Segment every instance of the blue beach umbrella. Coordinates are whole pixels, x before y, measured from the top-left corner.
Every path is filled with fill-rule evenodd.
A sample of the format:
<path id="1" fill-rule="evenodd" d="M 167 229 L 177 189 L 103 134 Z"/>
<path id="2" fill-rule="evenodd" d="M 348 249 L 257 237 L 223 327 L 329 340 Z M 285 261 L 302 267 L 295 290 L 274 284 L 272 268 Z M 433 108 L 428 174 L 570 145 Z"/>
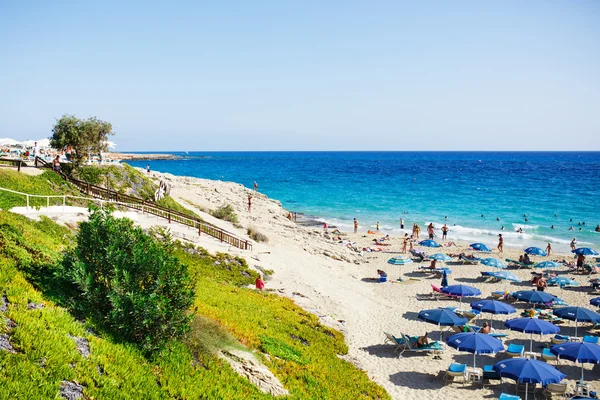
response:
<path id="1" fill-rule="evenodd" d="M 412 259 L 402 256 L 396 256 L 398 257 L 393 257 L 388 260 L 387 262 L 388 264 L 397 265 L 404 265 L 408 264 L 413 263 Z M 399 281 L 403 281 L 401 275 L 398 279 Z M 399 272 L 400 276 L 401 274 L 401 269 Z"/>
<path id="2" fill-rule="evenodd" d="M 565 286 L 579 286 L 579 283 L 567 277 L 562 276 L 564 277 L 554 277 L 549 279 L 548 281 L 548 285 L 557 285 L 561 287 L 561 288 Z"/>
<path id="3" fill-rule="evenodd" d="M 475 358 L 476 354 L 486 354 L 495 353 L 504 350 L 504 346 L 501 340 L 489 335 L 480 333 L 470 332 L 466 333 L 460 333 L 450 336 L 446 341 L 448 345 L 460 351 L 466 351 L 474 354 L 474 362 L 473 367 L 475 367 Z"/>
<path id="4" fill-rule="evenodd" d="M 594 298 L 590 300 L 590 304 L 596 306 L 600 307 L 600 297 L 595 297 L 597 298 Z"/>
<path id="5" fill-rule="evenodd" d="M 513 273 L 509 271 L 503 271 L 497 271 L 490 273 L 490 275 L 498 279 L 509 281 L 517 282 L 521 282 L 521 280 Z"/>
<path id="6" fill-rule="evenodd" d="M 556 297 L 548 293 L 532 290 L 526 291 L 517 291 L 511 295 L 519 300 L 528 302 L 533 304 L 550 303 L 554 301 Z"/>
<path id="7" fill-rule="evenodd" d="M 528 383 L 540 383 L 544 386 L 550 383 L 558 383 L 564 379 L 565 375 L 549 364 L 545 362 L 527 358 L 513 358 L 500 361 L 493 366 L 494 370 L 500 373 L 501 377 L 507 377 L 516 381 L 526 384 L 525 399 L 527 399 L 528 393 Z"/>
<path id="8" fill-rule="evenodd" d="M 439 309 L 424 310 L 418 313 L 418 317 L 419 319 L 428 323 L 435 324 L 439 327 L 444 326 L 460 326 L 465 325 L 469 319 L 458 316 L 454 311 L 444 308 L 437 308 Z M 441 329 L 440 332 L 440 341 L 442 337 Z"/>
<path id="9" fill-rule="evenodd" d="M 594 343 L 578 342 L 570 342 L 568 343 L 564 343 L 551 346 L 551 352 L 556 355 L 561 359 L 566 359 L 572 361 L 581 363 L 581 381 L 583 384 L 584 378 L 583 363 L 590 363 L 595 364 L 600 363 L 600 346 Z"/>
<path id="10" fill-rule="evenodd" d="M 561 266 L 561 264 L 554 261 L 542 261 L 544 262 L 537 263 L 534 267 L 534 268 L 545 269 L 556 268 L 560 266 Z"/>
<path id="11" fill-rule="evenodd" d="M 428 257 L 430 259 L 434 259 L 438 261 L 443 261 L 443 262 L 452 260 L 452 257 L 451 257 L 446 254 L 442 253 L 436 253 Z"/>
<path id="12" fill-rule="evenodd" d="M 529 247 L 525 249 L 524 248 L 524 252 L 530 255 L 545 256 L 547 256 L 547 252 L 538 247 Z"/>
<path id="13" fill-rule="evenodd" d="M 506 269 L 507 265 L 501 260 L 497 258 L 485 258 L 480 262 L 484 265 L 500 269 Z"/>
<path id="14" fill-rule="evenodd" d="M 598 313 L 583 307 L 569 306 L 571 307 L 566 307 L 558 308 L 553 311 L 553 314 L 562 318 L 571 320 L 576 322 L 575 332 L 575 336 L 577 336 L 577 332 L 578 322 L 587 322 L 596 323 L 600 322 L 600 314 Z"/>
<path id="15" fill-rule="evenodd" d="M 595 255 L 599 255 L 600 254 L 596 251 L 590 248 L 576 248 L 578 249 L 572 250 L 572 253 L 584 255 L 589 256 Z"/>
<path id="16" fill-rule="evenodd" d="M 494 300 L 483 300 L 471 303 L 471 308 L 478 311 L 483 312 L 489 313 L 493 315 L 498 314 L 511 314 L 517 311 L 516 309 L 510 305 L 500 301 Z M 492 325 L 492 321 L 490 321 L 490 326 Z"/>
<path id="17" fill-rule="evenodd" d="M 424 240 L 420 242 L 419 241 L 419 245 L 427 247 L 442 247 L 442 245 L 433 240 L 431 240 L 427 239 L 429 240 Z"/>
<path id="18" fill-rule="evenodd" d="M 531 333 L 530 342 L 530 351 L 532 351 L 532 346 L 533 334 L 555 334 L 559 332 L 560 328 L 551 323 L 547 321 L 536 318 L 516 318 L 505 321 L 505 325 L 508 329 L 520 332 L 527 333 Z"/>
<path id="19" fill-rule="evenodd" d="M 482 243 L 474 243 L 469 246 L 473 249 L 478 251 L 491 252 L 491 249 L 486 245 Z"/>
<path id="20" fill-rule="evenodd" d="M 462 297 L 470 297 L 474 296 L 481 295 L 481 291 L 479 289 L 466 285 L 459 284 L 457 285 L 452 285 L 442 288 L 442 292 L 452 296 L 460 297 L 460 301 L 462 301 Z"/>

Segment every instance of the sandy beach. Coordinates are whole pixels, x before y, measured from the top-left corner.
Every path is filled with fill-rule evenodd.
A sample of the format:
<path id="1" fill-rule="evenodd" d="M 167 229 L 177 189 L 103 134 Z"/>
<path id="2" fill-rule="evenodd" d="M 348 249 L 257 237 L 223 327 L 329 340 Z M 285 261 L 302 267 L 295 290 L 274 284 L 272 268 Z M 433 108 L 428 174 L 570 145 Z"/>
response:
<path id="1" fill-rule="evenodd" d="M 177 176 L 153 172 L 150 176 L 157 181 L 161 179 L 171 184 L 171 196 L 209 221 L 246 238 L 246 228 L 251 227 L 267 236 L 268 243 L 256 243 L 252 252 L 241 252 L 251 266 L 258 269 L 271 269 L 275 272 L 267 283 L 267 288 L 295 300 L 303 308 L 318 315 L 322 322 L 344 332 L 350 350 L 346 359 L 366 371 L 373 380 L 382 386 L 396 399 L 428 398 L 435 399 L 480 399 L 497 397 L 501 392 L 514 393 L 515 387 L 512 381 L 484 387 L 479 384 L 445 384 L 441 377 L 451 362 L 473 363 L 473 355 L 447 347 L 439 360 L 422 353 L 407 353 L 400 359 L 392 345 L 384 344 L 384 333 L 418 335 L 431 331 L 430 340 L 440 339 L 438 327 L 418 320 L 417 315 L 420 310 L 449 306 L 470 309 L 469 302 L 489 297 L 494 290 L 527 290 L 531 288 L 531 269 L 510 269 L 523 283 L 483 282 L 479 272 L 493 269 L 482 265 L 461 265 L 451 261 L 446 265 L 453 270 L 448 283 L 472 285 L 481 290 L 482 296 L 463 299 L 462 304 L 457 300 L 417 300 L 417 294 L 431 293 L 431 284 L 440 285 L 441 277 L 415 272 L 419 266 L 429 264 L 418 262 L 403 266 L 388 265 L 387 260 L 401 252 L 402 239 L 393 235 L 381 252 L 365 252 L 361 255 L 336 239 L 329 240 L 322 227 L 302 226 L 287 219 L 288 211 L 283 209 L 279 202 L 235 183 Z M 561 275 L 567 275 L 580 283 L 580 288 L 549 287 L 546 291 L 562 298 L 570 305 L 589 307 L 588 276 L 569 273 L 566 267 L 553 271 Z M 517 317 L 529 306 L 517 301 L 515 314 L 494 316 L 494 326 L 497 332 L 507 333 L 504 344 L 525 344 L 528 351 L 530 335 L 503 329 L 504 320 Z M 372 246 L 372 240 L 386 235 L 385 230 L 376 235 L 367 234 L 367 229 L 359 227 L 358 233 L 342 233 L 340 237 L 359 249 Z M 239 226 L 213 218 L 205 212 L 230 203 L 239 217 Z M 566 375 L 571 393 L 580 374 L 580 365 L 563 360 L 559 367 Z M 500 255 L 495 248 L 497 243 L 485 242 L 494 249 L 490 257 L 517 259 L 523 249 L 507 248 Z M 457 246 L 434 249 L 422 248 L 429 253 L 440 252 L 473 254 L 464 242 Z M 494 355 L 477 355 L 477 366 L 492 364 L 506 356 L 501 353 Z M 550 336 L 534 336 L 534 351 L 541 352 L 540 343 L 549 343 Z M 575 323 L 567 321 L 560 325 L 561 333 L 573 335 Z M 589 382 L 598 377 L 598 369 L 586 364 L 586 378 Z M 553 254 L 549 257 L 538 257 L 533 260 L 573 259 L 572 254 Z M 378 268 L 388 272 L 388 282 L 381 283 L 376 279 Z M 485 313 L 481 320 L 473 321 L 480 325 L 491 318 Z M 252 195 L 252 212 L 248 211 L 247 196 Z M 580 337 L 587 331 L 587 327 L 578 331 Z M 395 281 L 401 274 L 405 282 Z M 450 232 L 448 241 L 454 241 Z M 598 389 L 592 381 L 592 389 Z M 438 225 L 436 232 L 441 236 Z"/>

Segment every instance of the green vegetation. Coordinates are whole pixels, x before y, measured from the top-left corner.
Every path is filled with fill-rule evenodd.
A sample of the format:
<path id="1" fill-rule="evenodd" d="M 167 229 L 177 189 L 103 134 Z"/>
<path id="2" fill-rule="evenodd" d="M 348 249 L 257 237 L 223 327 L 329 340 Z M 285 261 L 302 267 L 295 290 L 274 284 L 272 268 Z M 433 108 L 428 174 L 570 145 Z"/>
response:
<path id="1" fill-rule="evenodd" d="M 72 252 L 76 245 L 74 233 L 46 218 L 34 223 L 24 217 L 0 210 L 0 297 L 6 293 L 6 311 L 0 311 L 0 320 L 7 318 L 16 324 L 11 328 L 0 323 L 0 333 L 6 334 L 16 353 L 0 351 L 0 398 L 53 398 L 57 396 L 61 381 L 74 381 L 83 385 L 86 398 L 107 399 L 273 399 L 233 371 L 217 354 L 229 348 L 247 348 L 256 354 L 290 392 L 289 399 L 389 399 L 388 393 L 367 378 L 366 374 L 337 356 L 348 352 L 341 333 L 321 325 L 316 317 L 298 307 L 289 299 L 271 293 L 245 288 L 254 283 L 257 273 L 249 269 L 244 260 L 227 254 L 210 255 L 206 251 L 187 244 L 175 243 L 172 253 L 182 264 L 186 264 L 195 286 L 195 299 L 191 307 L 195 315 L 190 322 L 190 330 L 182 339 L 169 341 L 164 349 L 147 356 L 137 347 L 109 334 L 92 318 L 85 320 L 71 300 L 75 293 L 59 274 L 64 255 Z M 90 356 L 80 354 L 75 342 L 69 335 L 88 340 Z M 27 307 L 31 303 L 45 304 L 42 309 Z"/>
<path id="2" fill-rule="evenodd" d="M 98 186 L 107 187 L 120 193 L 126 194 L 141 198 L 145 200 L 154 200 L 154 193 L 157 187 L 154 183 L 143 174 L 127 164 L 123 163 L 119 165 L 82 166 L 77 170 L 73 172 L 73 177 Z"/>
<path id="3" fill-rule="evenodd" d="M 53 134 L 49 142 L 53 148 L 59 150 L 68 147 L 72 150 L 69 155 L 74 168 L 77 169 L 89 154 L 97 154 L 106 151 L 108 136 L 114 134 L 110 123 L 100 120 L 95 117 L 91 117 L 86 120 L 81 120 L 72 115 L 64 115 L 56 123 L 52 130 Z"/>
<path id="4" fill-rule="evenodd" d="M 113 217 L 109 212 L 94 208 L 87 222 L 81 222 L 74 252 L 65 258 L 60 277 L 73 282 L 79 292 L 73 299 L 79 311 L 90 318 L 97 324 L 126 340 L 138 344 L 146 352 L 153 352 L 163 347 L 167 341 L 180 336 L 189 329 L 187 312 L 193 300 L 193 292 L 186 266 L 173 256 L 173 246 L 169 236 L 157 239 L 147 234 L 128 219 Z"/>
<path id="5" fill-rule="evenodd" d="M 238 217 L 233 208 L 230 204 L 224 204 L 215 210 L 211 211 L 211 215 L 219 219 L 227 221 L 234 223 L 238 223 Z"/>
<path id="6" fill-rule="evenodd" d="M 255 227 L 251 226 L 247 228 L 247 233 L 249 237 L 257 242 L 268 242 L 268 237 L 265 235 L 257 231 Z"/>

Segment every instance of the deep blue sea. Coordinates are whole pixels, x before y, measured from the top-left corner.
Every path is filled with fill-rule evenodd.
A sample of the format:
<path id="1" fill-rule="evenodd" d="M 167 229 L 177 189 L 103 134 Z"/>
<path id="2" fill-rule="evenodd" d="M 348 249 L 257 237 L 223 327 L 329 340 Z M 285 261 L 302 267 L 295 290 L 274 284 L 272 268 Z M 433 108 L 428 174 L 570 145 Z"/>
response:
<path id="1" fill-rule="evenodd" d="M 450 228 L 449 238 L 483 241 L 495 247 L 498 233 L 503 232 L 506 246 L 538 245 L 544 248 L 549 241 L 556 250 L 567 250 L 571 239 L 576 236 L 580 246 L 600 247 L 600 233 L 593 231 L 600 222 L 600 152 L 294 152 L 186 152 L 174 154 L 185 156 L 180 160 L 150 161 L 151 170 L 181 175 L 236 182 L 252 188 L 254 180 L 259 184 L 259 190 L 272 198 L 280 200 L 285 208 L 319 218 L 349 230 L 354 218 L 358 218 L 361 229 L 373 228 L 378 220 L 382 229 L 394 233 L 400 233 L 399 221 L 402 217 L 409 230 L 416 221 L 422 228 L 431 221 L 439 228 L 446 222 Z M 147 161 L 132 161 L 133 166 L 146 167 Z M 521 234 L 514 231 L 519 228 L 525 231 Z"/>

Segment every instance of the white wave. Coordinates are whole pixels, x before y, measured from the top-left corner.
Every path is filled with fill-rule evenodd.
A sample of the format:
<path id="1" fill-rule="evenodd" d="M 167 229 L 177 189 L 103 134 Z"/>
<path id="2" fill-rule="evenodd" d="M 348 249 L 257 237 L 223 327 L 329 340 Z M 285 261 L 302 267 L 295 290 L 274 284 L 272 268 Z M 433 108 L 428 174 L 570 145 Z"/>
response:
<path id="1" fill-rule="evenodd" d="M 535 230 L 539 228 L 539 225 L 530 225 L 524 224 L 512 223 L 513 228 L 516 230 L 520 228 L 524 230 Z"/>

